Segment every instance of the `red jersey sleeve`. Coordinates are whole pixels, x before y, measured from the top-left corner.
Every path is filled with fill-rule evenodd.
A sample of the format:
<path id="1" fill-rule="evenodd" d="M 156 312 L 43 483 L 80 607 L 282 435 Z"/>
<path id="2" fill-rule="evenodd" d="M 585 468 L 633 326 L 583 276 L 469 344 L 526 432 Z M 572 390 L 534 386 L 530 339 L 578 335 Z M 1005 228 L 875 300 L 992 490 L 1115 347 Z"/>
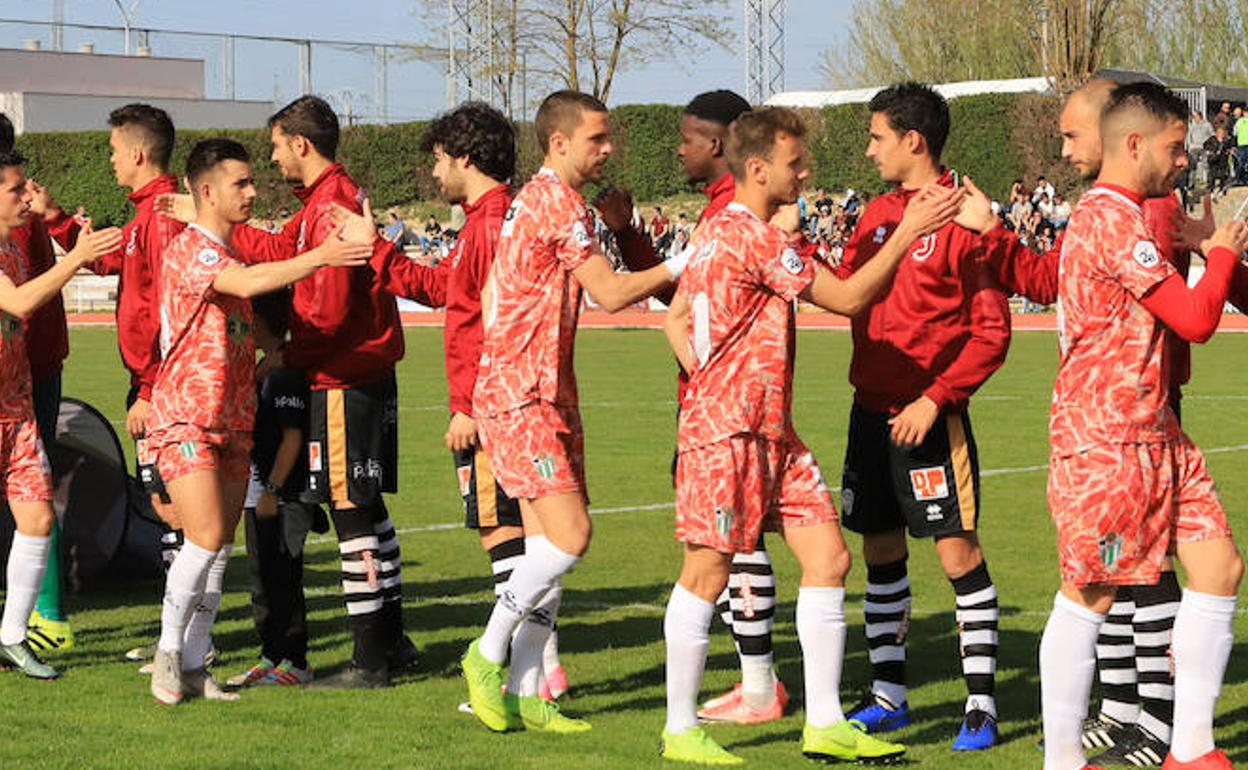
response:
<path id="1" fill-rule="evenodd" d="M 1062 239 L 1060 235 L 1049 252 L 1039 254 L 1022 243 L 1015 234 L 1001 225 L 984 235 L 988 267 L 996 281 L 1011 292 L 1025 297 L 1040 304 L 1051 305 L 1057 301 L 1058 291 L 1058 275 Z"/>
<path id="2" fill-rule="evenodd" d="M 583 203 L 577 203 L 574 210 L 575 218 L 562 225 L 553 237 L 552 242 L 556 259 L 565 270 L 570 271 L 576 270 L 587 261 L 594 251 L 594 238 L 592 232 L 592 219 Z"/>
<path id="3" fill-rule="evenodd" d="M 753 258 L 753 271 L 758 283 L 788 301 L 792 301 L 814 281 L 816 259 L 804 257 L 798 252 L 798 243 L 780 239 L 774 241 L 766 240 L 749 250 Z"/>
<path id="4" fill-rule="evenodd" d="M 1168 276 L 1155 284 L 1141 297 L 1141 301 L 1148 310 L 1185 341 L 1203 343 L 1209 339 L 1217 328 L 1232 279 L 1232 272 L 1239 258 L 1228 249 L 1216 247 L 1208 255 L 1205 272 L 1195 287 L 1189 288 L 1180 274 L 1172 268 Z"/>
<path id="5" fill-rule="evenodd" d="M 232 231 L 231 242 L 243 263 L 252 264 L 284 260 L 296 256 L 295 251 L 298 241 L 298 234 L 303 218 L 302 210 L 276 234 L 247 224 L 236 226 Z"/>
<path id="6" fill-rule="evenodd" d="M 140 257 L 146 261 L 145 275 L 148 281 L 144 294 L 148 310 L 144 332 L 151 352 L 144 370 L 137 373 L 140 399 L 150 400 L 160 366 L 160 289 L 164 251 L 184 227 L 181 223 L 153 212 L 140 233 L 143 240 Z"/>
<path id="7" fill-rule="evenodd" d="M 1005 361 L 1010 339 L 1010 313 L 1007 299 L 992 276 L 979 238 L 966 231 L 961 231 L 967 241 L 961 249 L 962 259 L 955 264 L 961 281 L 964 300 L 970 311 L 970 337 L 954 361 L 941 372 L 924 394 L 942 409 L 966 403 L 969 399 Z"/>
<path id="8" fill-rule="evenodd" d="M 236 263 L 219 248 L 211 247 L 202 247 L 186 265 L 186 269 L 180 280 L 192 294 L 208 297 L 214 292 L 213 283 L 217 277 L 228 267 Z"/>
<path id="9" fill-rule="evenodd" d="M 1105 250 L 1103 269 L 1137 299 L 1141 298 L 1163 281 L 1173 275 L 1177 275 L 1176 269 L 1162 254 L 1153 239 L 1142 236 L 1123 240 L 1120 248 Z"/>
<path id="10" fill-rule="evenodd" d="M 76 244 L 81 227 L 76 219 L 61 210 L 54 216 L 44 220 L 44 224 L 50 237 L 58 243 L 66 251 L 72 250 Z"/>
<path id="11" fill-rule="evenodd" d="M 449 259 L 443 259 L 434 268 L 422 265 L 409 258 L 391 243 L 379 236 L 374 243 L 374 251 L 369 263 L 381 287 L 391 294 L 413 300 L 429 307 L 443 307 L 446 303 L 446 293 L 449 276 Z"/>
<path id="12" fill-rule="evenodd" d="M 86 265 L 89 270 L 97 275 L 104 276 L 121 275 L 126 247 L 132 239 L 136 238 L 137 222 L 133 219 L 122 227 L 120 244 L 117 248 Z M 75 244 L 77 234 L 75 234 Z"/>

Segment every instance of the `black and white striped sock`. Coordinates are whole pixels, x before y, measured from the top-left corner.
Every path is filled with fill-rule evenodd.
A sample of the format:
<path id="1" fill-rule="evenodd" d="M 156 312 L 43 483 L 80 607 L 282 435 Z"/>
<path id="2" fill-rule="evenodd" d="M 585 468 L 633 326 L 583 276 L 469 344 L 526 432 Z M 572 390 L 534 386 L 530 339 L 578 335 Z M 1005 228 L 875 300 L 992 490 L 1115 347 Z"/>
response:
<path id="1" fill-rule="evenodd" d="M 524 555 L 524 537 L 521 535 L 496 544 L 488 550 L 493 576 L 493 588 L 496 598 L 502 593 L 515 567 Z"/>
<path id="2" fill-rule="evenodd" d="M 1141 712 L 1137 723 L 1164 743 L 1170 744 L 1174 711 L 1174 682 L 1170 651 L 1174 623 L 1182 596 L 1182 591 L 1174 571 L 1162 572 L 1160 580 L 1155 586 L 1133 586 L 1135 609 L 1133 628 Z"/>
<path id="3" fill-rule="evenodd" d="M 775 603 L 775 580 L 770 559 L 760 535 L 755 551 L 749 554 L 741 553 L 735 555 L 732 562 L 728 587 L 730 603 L 732 629 L 742 669 L 742 692 L 753 705 L 761 706 L 771 702 L 775 695 L 776 685 L 772 637 Z"/>
<path id="4" fill-rule="evenodd" d="M 868 565 L 866 594 L 864 602 L 865 626 L 869 657 L 873 674 L 872 693 L 885 696 L 893 704 L 900 705 L 906 702 L 905 668 L 906 652 L 905 644 L 909 626 L 911 595 L 905 558 L 897 561 L 878 565 Z"/>
<path id="5" fill-rule="evenodd" d="M 402 601 L 401 551 L 397 534 L 384 503 L 379 503 L 374 509 L 374 531 L 378 538 L 378 559 L 384 576 L 382 582 L 383 619 L 385 626 L 385 633 L 390 636 L 390 646 L 396 645 L 403 633 Z"/>
<path id="6" fill-rule="evenodd" d="M 1118 589 L 1116 598 L 1100 629 L 1096 646 L 1098 677 L 1102 690 L 1101 714 L 1125 725 L 1136 723 L 1140 712 L 1137 679 L 1136 649 L 1134 640 L 1133 619 L 1136 613 L 1133 587 L 1123 586 Z"/>
<path id="7" fill-rule="evenodd" d="M 334 509 L 332 514 L 338 536 L 341 562 L 341 578 L 349 624 L 352 629 L 354 640 L 353 664 L 365 669 L 377 670 L 385 666 L 391 639 L 387 631 L 383 610 L 385 596 L 399 585 L 396 565 L 381 560 L 380 539 L 374 528 L 372 513 L 368 508 Z"/>
<path id="8" fill-rule="evenodd" d="M 965 711 L 980 710 L 997 717 L 994 695 L 998 652 L 998 632 L 999 610 L 997 593 L 985 561 L 966 574 L 950 581 L 956 593 L 956 615 L 959 631 L 962 670 L 968 693 Z"/>

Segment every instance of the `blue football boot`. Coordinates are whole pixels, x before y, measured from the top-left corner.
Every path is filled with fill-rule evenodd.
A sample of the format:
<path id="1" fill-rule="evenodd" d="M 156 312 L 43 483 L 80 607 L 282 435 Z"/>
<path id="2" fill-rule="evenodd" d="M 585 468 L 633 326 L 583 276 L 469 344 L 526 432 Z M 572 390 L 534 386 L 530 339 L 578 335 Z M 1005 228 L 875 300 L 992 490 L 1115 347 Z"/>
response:
<path id="1" fill-rule="evenodd" d="M 990 748 L 998 742 L 999 736 L 996 718 L 987 712 L 979 709 L 974 709 L 967 713 L 958 735 L 952 743 L 952 749 L 956 751 L 976 751 Z"/>
<path id="2" fill-rule="evenodd" d="M 884 694 L 872 693 L 866 696 L 846 715 L 847 719 L 858 723 L 866 733 L 882 733 L 896 730 L 911 724 L 911 719 L 907 701 L 895 706 Z"/>

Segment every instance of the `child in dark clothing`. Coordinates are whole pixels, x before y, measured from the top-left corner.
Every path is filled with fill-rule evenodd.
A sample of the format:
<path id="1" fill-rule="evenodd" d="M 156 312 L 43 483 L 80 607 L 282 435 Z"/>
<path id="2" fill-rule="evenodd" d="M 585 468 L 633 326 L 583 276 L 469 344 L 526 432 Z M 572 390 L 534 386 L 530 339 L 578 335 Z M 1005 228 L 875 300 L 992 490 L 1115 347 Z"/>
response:
<path id="1" fill-rule="evenodd" d="M 232 687 L 301 685 L 312 681 L 312 669 L 307 660 L 306 608 L 303 590 L 303 546 L 308 531 L 327 532 L 328 522 L 320 507 L 299 501 L 307 475 L 306 434 L 308 387 L 302 372 L 282 366 L 278 354 L 286 339 L 290 302 L 289 291 L 281 291 L 253 298 L 253 336 L 264 357 L 258 367 L 257 402 L 250 482 L 245 511 L 247 550 L 251 581 L 253 616 L 262 645 L 260 662 L 227 682 Z"/>

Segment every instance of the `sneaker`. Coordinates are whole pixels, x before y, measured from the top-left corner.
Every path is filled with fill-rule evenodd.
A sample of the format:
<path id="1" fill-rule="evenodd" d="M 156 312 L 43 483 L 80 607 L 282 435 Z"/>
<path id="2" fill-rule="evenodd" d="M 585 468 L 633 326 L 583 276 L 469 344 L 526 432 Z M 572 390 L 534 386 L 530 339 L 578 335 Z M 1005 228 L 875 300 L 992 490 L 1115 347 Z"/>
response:
<path id="1" fill-rule="evenodd" d="M 777 680 L 774 699 L 765 707 L 760 709 L 750 706 L 744 696 L 742 684 L 738 682 L 729 692 L 704 702 L 697 713 L 699 719 L 708 722 L 723 722 L 741 724 L 757 724 L 776 720 L 782 717 L 789 701 L 789 697 L 783 683 Z"/>
<path id="2" fill-rule="evenodd" d="M 1169 752 L 1169 746 L 1147 730 L 1137 725 L 1132 725 L 1127 728 L 1123 737 L 1116 745 L 1098 756 L 1097 761 L 1105 765 L 1131 765 L 1141 767 L 1161 766 Z"/>
<path id="3" fill-rule="evenodd" d="M 181 659 L 181 651 L 167 651 L 158 649 L 155 655 L 150 686 L 151 693 L 156 700 L 165 705 L 178 705 L 184 698 L 184 684 L 182 680 Z"/>
<path id="4" fill-rule="evenodd" d="M 310 664 L 305 668 L 294 667 L 290 660 L 283 660 L 278 666 L 270 670 L 264 679 L 258 682 L 258 686 L 294 686 L 307 685 L 313 681 L 313 670 Z"/>
<path id="5" fill-rule="evenodd" d="M 245 671 L 226 680 L 226 687 L 233 689 L 240 689 L 254 685 L 267 677 L 274 669 L 273 663 L 266 658 L 262 657 L 259 663 L 255 664 Z"/>
<path id="6" fill-rule="evenodd" d="M 552 702 L 556 701 L 568 692 L 569 684 L 564 668 L 560 665 L 549 671 L 545 671 L 540 687 L 539 696 L 543 699 Z"/>
<path id="7" fill-rule="evenodd" d="M 676 735 L 663 730 L 660 745 L 660 754 L 662 758 L 675 761 L 709 765 L 736 765 L 745 764 L 743 759 L 727 751 L 711 738 L 702 726 L 696 726 Z"/>
<path id="8" fill-rule="evenodd" d="M 182 671 L 182 681 L 185 694 L 211 701 L 237 701 L 240 697 L 237 693 L 229 692 L 223 689 L 208 670 L 204 666 L 190 671 Z"/>
<path id="9" fill-rule="evenodd" d="M 74 648 L 74 635 L 70 623 L 66 620 L 54 620 L 46 617 L 35 610 L 31 613 L 28 623 L 26 637 L 32 649 L 38 652 L 44 652 L 60 650 L 68 650 Z"/>
<path id="10" fill-rule="evenodd" d="M 372 689 L 391 687 L 391 681 L 388 669 L 384 667 L 375 670 L 362 668 L 353 662 L 344 669 L 336 673 L 317 680 L 309 685 L 309 689 L 322 690 Z"/>
<path id="11" fill-rule="evenodd" d="M 11 645 L 0 645 L 0 666 L 16 668 L 28 677 L 44 680 L 51 680 L 59 677 L 59 673 L 53 668 L 42 661 L 32 649 L 27 639 L 23 639 L 19 642 Z"/>
<path id="12" fill-rule="evenodd" d="M 415 669 L 418 663 L 419 657 L 418 649 L 409 637 L 404 634 L 388 654 L 387 661 L 390 672 L 396 674 Z"/>
<path id="13" fill-rule="evenodd" d="M 1124 739 L 1128 734 L 1128 726 L 1114 719 L 1099 713 L 1097 717 L 1085 719 L 1082 732 L 1082 746 L 1087 750 L 1112 748 Z"/>
<path id="14" fill-rule="evenodd" d="M 860 723 L 863 729 L 869 733 L 877 733 L 888 732 L 899 729 L 910 724 L 911 718 L 908 708 L 908 703 L 904 701 L 900 704 L 894 704 L 884 695 L 877 693 L 869 693 L 852 709 L 846 715 L 846 719 Z"/>
<path id="15" fill-rule="evenodd" d="M 837 722 L 829 727 L 819 728 L 806 724 L 803 730 L 803 754 L 808 758 L 827 762 L 844 761 L 872 764 L 886 764 L 899 761 L 907 751 L 905 746 L 872 737 L 861 725 L 846 719 Z"/>
<path id="16" fill-rule="evenodd" d="M 218 659 L 218 653 L 215 646 L 210 648 L 208 653 L 205 655 L 203 667 L 207 668 L 213 666 Z M 152 675 L 155 665 L 154 660 L 140 667 L 138 672 L 143 675 Z M 134 648 L 126 653 L 128 658 L 131 653 L 147 649 L 147 647 Z M 155 650 L 155 645 L 151 645 L 152 649 Z M 137 658 L 134 660 L 141 660 L 144 658 Z"/>
<path id="17" fill-rule="evenodd" d="M 157 649 L 157 644 L 154 642 L 129 649 L 123 654 L 126 660 L 134 662 L 146 661 L 153 658 Z"/>
<path id="18" fill-rule="evenodd" d="M 461 661 L 461 668 L 468 688 L 469 702 L 475 715 L 488 728 L 497 732 L 502 732 L 514 726 L 514 720 L 509 717 L 502 690 L 503 683 L 502 666 L 489 661 L 482 656 L 479 650 L 479 640 L 473 640 Z"/>
<path id="19" fill-rule="evenodd" d="M 987 712 L 979 709 L 974 709 L 967 713 L 958 735 L 952 743 L 952 749 L 956 751 L 971 751 L 989 749 L 999 741 L 999 735 L 996 718 Z"/>
<path id="20" fill-rule="evenodd" d="M 560 734 L 567 734 L 589 732 L 593 727 L 586 721 L 569 717 L 562 714 L 558 705 L 536 696 L 520 696 L 508 695 L 503 698 L 510 714 L 518 713 L 525 729 Z"/>
<path id="21" fill-rule="evenodd" d="M 1176 759 L 1171 754 L 1167 755 L 1162 766 L 1162 770 L 1234 770 L 1228 757 L 1221 750 L 1215 749 L 1193 760 L 1182 762 Z"/>

